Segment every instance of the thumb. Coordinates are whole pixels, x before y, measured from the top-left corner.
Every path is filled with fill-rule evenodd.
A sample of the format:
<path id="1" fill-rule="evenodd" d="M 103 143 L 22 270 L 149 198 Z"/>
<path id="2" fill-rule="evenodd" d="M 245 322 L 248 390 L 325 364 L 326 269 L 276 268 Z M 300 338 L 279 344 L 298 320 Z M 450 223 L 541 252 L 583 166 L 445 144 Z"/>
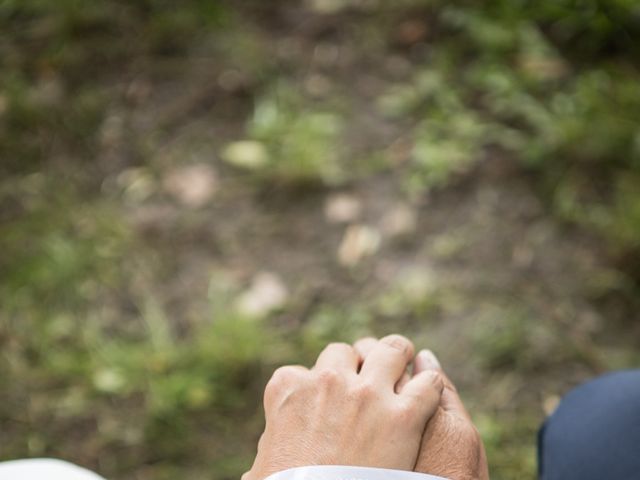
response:
<path id="1" fill-rule="evenodd" d="M 470 417 L 461 399 L 455 386 L 444 372 L 437 358 L 432 351 L 424 349 L 420 351 L 417 355 L 414 361 L 414 376 L 426 371 L 434 370 L 438 372 L 443 380 L 444 386 L 442 394 L 440 406 L 446 411 L 466 418 Z"/>

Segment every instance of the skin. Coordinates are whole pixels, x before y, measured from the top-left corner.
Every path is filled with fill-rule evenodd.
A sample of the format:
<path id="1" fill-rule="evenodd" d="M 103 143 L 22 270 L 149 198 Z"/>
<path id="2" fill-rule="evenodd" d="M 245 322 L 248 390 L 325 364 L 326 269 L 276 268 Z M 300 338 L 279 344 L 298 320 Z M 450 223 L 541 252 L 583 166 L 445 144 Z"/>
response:
<path id="1" fill-rule="evenodd" d="M 437 475 L 454 480 L 489 480 L 488 464 L 485 449 L 478 431 L 472 421 L 459 396 L 455 386 L 439 367 L 439 363 L 432 363 L 433 353 L 419 353 L 415 362 L 415 375 L 435 367 L 441 373 L 445 386 L 442 396 L 440 407 L 427 426 L 416 465 L 415 471 Z"/>
<path id="2" fill-rule="evenodd" d="M 452 480 L 489 480 L 488 464 L 484 447 L 481 438 L 454 385 L 442 370 L 440 364 L 434 354 L 427 350 L 422 350 L 416 357 L 414 364 L 414 375 L 420 375 L 427 371 L 437 371 L 445 383 L 439 407 L 434 415 L 427 424 L 414 470 L 418 472 L 440 476 Z M 356 342 L 355 347 L 361 357 L 366 358 L 376 346 L 377 339 L 367 338 Z M 405 374 L 399 385 L 400 392 L 411 379 L 410 374 Z"/>
<path id="3" fill-rule="evenodd" d="M 414 345 L 407 339 L 399 335 L 391 335 L 373 343 L 364 356 L 353 346 L 345 344 L 330 344 L 319 356 L 314 367 L 310 369 L 297 366 L 282 367 L 276 371 L 265 389 L 264 402 L 266 425 L 258 446 L 257 456 L 251 469 L 243 475 L 242 480 L 261 480 L 276 472 L 299 466 L 316 465 L 347 465 L 412 470 L 416 464 L 426 425 L 440 407 L 444 384 L 441 373 L 434 369 L 425 369 L 408 378 L 405 374 L 414 357 Z"/>

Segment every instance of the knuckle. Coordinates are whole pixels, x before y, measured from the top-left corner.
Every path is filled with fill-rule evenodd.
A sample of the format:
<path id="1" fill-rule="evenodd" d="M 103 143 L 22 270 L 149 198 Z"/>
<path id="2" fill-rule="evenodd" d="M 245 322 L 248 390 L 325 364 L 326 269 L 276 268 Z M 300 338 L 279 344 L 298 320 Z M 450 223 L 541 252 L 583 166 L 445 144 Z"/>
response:
<path id="1" fill-rule="evenodd" d="M 376 387 L 372 383 L 366 382 L 361 382 L 353 389 L 352 396 L 357 400 L 368 402 L 377 395 L 377 391 Z"/>
<path id="2" fill-rule="evenodd" d="M 397 422 L 402 422 L 403 424 L 406 422 L 413 422 L 418 413 L 419 401 L 406 401 L 401 403 L 394 408 L 393 416 Z"/>
<path id="3" fill-rule="evenodd" d="M 379 340 L 375 337 L 371 336 L 367 336 L 359 339 L 355 342 L 356 344 L 365 343 L 377 342 Z"/>
<path id="4" fill-rule="evenodd" d="M 295 384 L 299 378 L 300 374 L 295 367 L 287 366 L 279 368 L 274 372 L 265 389 L 265 400 L 270 400 L 274 398 L 289 387 L 291 385 Z"/>
<path id="5" fill-rule="evenodd" d="M 271 384 L 286 384 L 292 381 L 298 377 L 298 371 L 293 367 L 289 366 L 285 366 L 277 369 L 273 374 L 270 381 Z"/>
<path id="6" fill-rule="evenodd" d="M 327 349 L 338 350 L 351 350 L 352 346 L 346 343 L 342 342 L 332 342 L 326 347 Z"/>
<path id="7" fill-rule="evenodd" d="M 339 355 L 350 354 L 354 352 L 354 347 L 346 343 L 340 342 L 334 342 L 327 345 L 324 349 L 323 354 L 335 355 Z"/>
<path id="8" fill-rule="evenodd" d="M 335 370 L 329 369 L 322 369 L 317 371 L 316 376 L 316 381 L 318 385 L 323 388 L 329 388 L 339 383 L 341 379 L 340 373 Z"/>
<path id="9" fill-rule="evenodd" d="M 404 401 L 411 405 L 418 405 L 424 402 L 427 396 L 427 392 L 425 390 L 421 391 L 415 390 L 412 392 L 403 392 L 402 398 L 403 396 Z"/>

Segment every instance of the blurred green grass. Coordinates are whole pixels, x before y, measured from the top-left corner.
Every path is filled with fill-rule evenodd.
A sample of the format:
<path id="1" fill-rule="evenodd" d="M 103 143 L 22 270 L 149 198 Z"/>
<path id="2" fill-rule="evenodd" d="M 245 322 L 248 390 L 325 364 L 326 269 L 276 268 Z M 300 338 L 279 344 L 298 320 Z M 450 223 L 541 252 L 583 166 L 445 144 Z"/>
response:
<path id="1" fill-rule="evenodd" d="M 134 228 L 128 215 L 133 203 L 167 166 L 151 152 L 170 129 L 162 123 L 145 138 L 129 140 L 120 163 L 100 157 L 109 144 L 108 116 L 127 107 L 127 98 L 115 85 L 121 78 L 147 71 L 162 78 L 164 63 L 210 57 L 234 67 L 246 63 L 251 77 L 235 79 L 239 128 L 215 138 L 215 149 L 223 157 L 237 141 L 251 142 L 234 165 L 252 165 L 251 172 L 231 169 L 231 187 L 260 196 L 284 187 L 292 203 L 303 202 L 312 190 L 328 191 L 382 175 L 393 176 L 410 200 L 454 187 L 487 156 L 500 154 L 526 172 L 550 214 L 598 240 L 602 255 L 611 258 L 612 274 L 600 289 L 601 295 L 623 295 L 620 304 L 633 304 L 640 275 L 640 100 L 637 56 L 640 12 L 633 1 L 456 2 L 427 1 L 379 2 L 274 2 L 272 6 L 193 0 L 176 5 L 166 1 L 0 1 L 0 389 L 0 459 L 46 455 L 76 460 L 112 478 L 236 478 L 250 463 L 260 427 L 260 390 L 274 367 L 285 362 L 310 363 L 325 342 L 396 330 L 412 334 L 433 348 L 449 350 L 424 333 L 446 312 L 463 310 L 480 317 L 474 329 L 438 339 L 455 342 L 458 337 L 478 357 L 469 359 L 464 350 L 450 357 L 496 387 L 488 400 L 477 390 L 468 395 L 491 457 L 495 479 L 534 476 L 533 438 L 542 413 L 530 403 L 507 405 L 534 372 L 597 364 L 592 344 L 579 335 L 566 335 L 550 320 L 541 321 L 514 300 L 486 318 L 446 287 L 396 285 L 374 298 L 366 294 L 350 298 L 331 291 L 310 314 L 305 307 L 317 301 L 295 298 L 273 316 L 257 319 L 239 315 L 232 300 L 243 292 L 237 282 L 211 274 L 208 285 L 186 297 L 198 306 L 186 319 L 174 319 L 164 282 L 171 274 L 170 260 L 182 248 L 179 235 L 164 249 Z M 271 17 L 288 8 L 303 10 L 325 29 L 358 18 L 356 55 L 397 56 L 393 27 L 407 18 L 424 18 L 427 28 L 416 32 L 427 52 L 409 50 L 409 74 L 385 82 L 366 113 L 349 98 L 356 81 L 340 88 L 316 79 L 310 90 L 298 87 L 301 64 L 282 67 L 264 51 L 265 34 L 254 26 L 260 22 L 280 35 L 281 25 Z M 402 129 L 402 162 L 396 148 L 378 148 L 349 141 L 349 125 L 372 111 Z M 127 169 L 146 173 L 128 190 L 112 179 Z M 604 367 L 631 365 L 638 358 L 626 350 Z M 185 211 L 184 224 L 207 225 L 212 219 Z"/>

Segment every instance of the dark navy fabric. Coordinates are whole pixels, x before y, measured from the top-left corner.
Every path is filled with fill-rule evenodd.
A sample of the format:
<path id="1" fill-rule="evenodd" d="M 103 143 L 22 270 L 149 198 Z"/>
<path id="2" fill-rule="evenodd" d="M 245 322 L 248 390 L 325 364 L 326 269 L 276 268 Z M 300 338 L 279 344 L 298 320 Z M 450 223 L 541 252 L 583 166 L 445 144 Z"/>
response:
<path id="1" fill-rule="evenodd" d="M 611 373 L 577 387 L 562 400 L 557 410 L 545 423 L 539 433 L 538 444 L 539 480 L 640 480 L 640 370 Z"/>

